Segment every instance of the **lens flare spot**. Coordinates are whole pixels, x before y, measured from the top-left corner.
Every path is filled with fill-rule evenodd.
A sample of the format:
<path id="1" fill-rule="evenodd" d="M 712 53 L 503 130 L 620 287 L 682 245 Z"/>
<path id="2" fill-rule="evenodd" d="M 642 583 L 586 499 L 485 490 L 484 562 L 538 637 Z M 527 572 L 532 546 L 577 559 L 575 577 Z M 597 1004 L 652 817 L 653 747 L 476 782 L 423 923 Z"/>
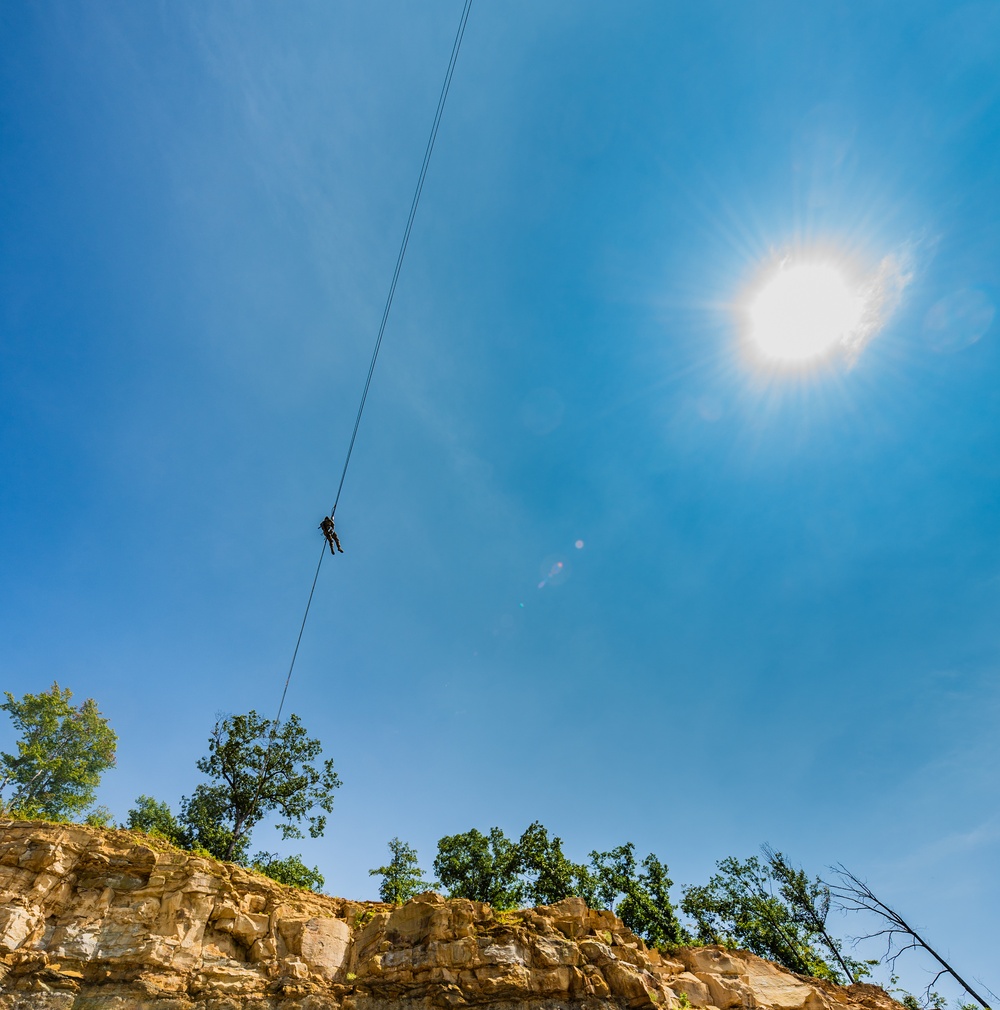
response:
<path id="1" fill-rule="evenodd" d="M 979 341 L 991 327 L 995 314 L 995 307 L 987 295 L 979 289 L 962 289 L 936 302 L 929 311 L 925 319 L 925 333 L 932 349 L 939 353 L 951 353 L 962 350 Z"/>
<path id="2" fill-rule="evenodd" d="M 576 540 L 574 545 L 576 549 L 583 549 L 585 545 L 583 539 Z"/>
<path id="3" fill-rule="evenodd" d="M 569 571 L 569 567 L 563 559 L 550 557 L 544 561 L 541 567 L 541 573 L 542 577 L 537 587 L 540 590 L 549 585 L 554 586 L 559 586 L 565 581 Z"/>

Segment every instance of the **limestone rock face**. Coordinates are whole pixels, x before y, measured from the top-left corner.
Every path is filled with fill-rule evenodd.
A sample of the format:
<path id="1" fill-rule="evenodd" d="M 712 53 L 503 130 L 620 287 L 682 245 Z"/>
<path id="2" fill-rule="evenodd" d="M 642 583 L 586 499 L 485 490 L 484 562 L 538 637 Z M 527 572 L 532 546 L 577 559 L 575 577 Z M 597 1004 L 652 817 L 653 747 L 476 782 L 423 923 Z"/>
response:
<path id="1" fill-rule="evenodd" d="M 488 1006 L 497 1010 L 673 1010 L 689 1006 L 720 1010 L 898 1010 L 898 1005 L 875 986 L 839 987 L 794 975 L 753 955 L 710 947 L 683 949 L 668 957 L 646 947 L 612 913 L 589 910 L 580 898 L 515 913 L 496 913 L 487 905 L 427 893 L 399 907 L 325 897 L 283 886 L 242 868 L 189 854 L 130 832 L 31 822 L 0 822 L 0 1010 L 454 1010 Z"/>

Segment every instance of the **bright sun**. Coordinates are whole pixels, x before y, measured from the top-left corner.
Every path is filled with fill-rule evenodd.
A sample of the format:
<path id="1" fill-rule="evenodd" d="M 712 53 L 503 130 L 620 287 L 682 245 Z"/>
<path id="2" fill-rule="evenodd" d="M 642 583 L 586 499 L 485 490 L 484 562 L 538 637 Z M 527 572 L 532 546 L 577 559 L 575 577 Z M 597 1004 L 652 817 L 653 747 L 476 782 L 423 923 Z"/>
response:
<path id="1" fill-rule="evenodd" d="M 822 355 L 856 330 L 864 314 L 865 300 L 859 292 L 853 289 L 839 269 L 827 263 L 801 263 L 793 265 L 783 264 L 764 283 L 749 303 L 750 336 L 764 356 L 789 363 L 800 363 Z"/>

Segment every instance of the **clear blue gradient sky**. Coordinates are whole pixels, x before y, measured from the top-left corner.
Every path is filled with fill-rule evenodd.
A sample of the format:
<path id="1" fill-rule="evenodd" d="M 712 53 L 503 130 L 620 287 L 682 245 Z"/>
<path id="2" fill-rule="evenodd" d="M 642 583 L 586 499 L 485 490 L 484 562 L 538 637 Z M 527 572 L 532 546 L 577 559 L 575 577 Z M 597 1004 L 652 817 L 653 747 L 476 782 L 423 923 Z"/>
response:
<path id="1" fill-rule="evenodd" d="M 667 861 L 678 884 L 704 881 L 717 860 L 770 842 L 816 873 L 843 860 L 994 989 L 999 846 L 1000 344 L 993 311 L 1000 296 L 1000 4 L 529 2 L 475 4 L 337 520 L 347 553 L 325 563 L 288 701 L 325 745 L 345 781 L 325 840 L 289 846 L 261 827 L 256 847 L 300 851 L 325 872 L 330 892 L 370 898 L 391 835 L 416 844 L 428 869 L 440 835 L 498 824 L 514 835 L 537 817 L 562 837 L 574 858 L 630 839 Z M 0 661 L 4 688 L 20 695 L 58 682 L 98 701 L 120 735 L 119 767 L 107 776 L 100 797 L 121 818 L 140 791 L 174 802 L 191 789 L 215 713 L 276 708 L 320 544 L 316 526 L 331 502 L 461 5 L 455 3 L 7 3 L 0 11 L 0 262 Z M 766 258 L 810 242 L 847 250 L 868 264 L 896 255 L 912 274 L 897 310 L 858 358 L 799 373 L 764 373 L 746 358 L 734 306 Z M 926 979 L 915 961 L 903 977 L 914 988 Z"/>

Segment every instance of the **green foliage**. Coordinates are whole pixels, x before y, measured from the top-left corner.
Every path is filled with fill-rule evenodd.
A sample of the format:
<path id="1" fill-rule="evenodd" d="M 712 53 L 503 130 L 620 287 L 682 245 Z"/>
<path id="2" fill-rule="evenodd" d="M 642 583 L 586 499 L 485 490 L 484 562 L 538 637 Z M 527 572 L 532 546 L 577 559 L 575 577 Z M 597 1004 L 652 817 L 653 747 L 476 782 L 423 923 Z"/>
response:
<path id="1" fill-rule="evenodd" d="M 88 811 L 84 819 L 84 823 L 91 826 L 105 828 L 114 828 L 115 826 L 113 814 L 110 809 L 103 805 L 99 805 Z"/>
<path id="2" fill-rule="evenodd" d="M 947 1005 L 947 998 L 936 991 L 927 992 L 922 1000 L 910 993 L 903 994 L 899 1001 L 908 1010 L 943 1010 Z M 980 1010 L 978 1004 L 971 1004 L 967 1005 L 972 1010 Z M 961 1010 L 967 1010 L 966 1005 L 959 1005 Z"/>
<path id="3" fill-rule="evenodd" d="M 810 879 L 802 869 L 794 867 L 783 854 L 764 844 L 762 848 L 772 880 L 778 885 L 778 893 L 788 909 L 793 922 L 802 929 L 809 938 L 809 943 L 818 942 L 827 950 L 844 975 L 831 968 L 832 978 L 840 983 L 846 980 L 853 983 L 871 974 L 871 967 L 880 962 L 858 960 L 843 953 L 841 940 L 832 937 L 826 925 L 831 903 L 831 889 L 817 877 Z"/>
<path id="4" fill-rule="evenodd" d="M 238 836 L 233 828 L 234 820 L 229 790 L 223 785 L 212 786 L 203 784 L 197 787 L 191 797 L 182 797 L 180 819 L 183 829 L 184 847 L 200 847 L 216 858 L 244 865 L 248 862 L 250 841 L 249 827 Z"/>
<path id="5" fill-rule="evenodd" d="M 9 800 L 0 800 L 0 808 L 5 814 L 57 820 L 80 815 L 94 803 L 96 789 L 104 772 L 115 765 L 117 737 L 91 698 L 75 708 L 71 703 L 72 692 L 54 683 L 49 691 L 17 699 L 9 692 L 4 692 L 7 700 L 0 708 L 8 713 L 19 735 L 16 754 L 0 753 L 0 798 L 6 789 L 13 788 Z"/>
<path id="6" fill-rule="evenodd" d="M 686 888 L 681 907 L 695 922 L 697 942 L 737 946 L 779 963 L 797 973 L 841 982 L 840 973 L 817 951 L 817 944 L 828 947 L 825 921 L 829 906 L 829 891 L 819 880 L 809 881 L 801 871 L 793 871 L 782 855 L 765 849 L 766 861 L 753 857 L 742 862 L 730 856 L 717 864 L 719 870 L 706 885 Z M 838 948 L 831 951 L 840 962 Z"/>
<path id="7" fill-rule="evenodd" d="M 202 856 L 215 856 L 216 852 L 211 851 L 201 844 L 193 828 L 176 817 L 167 804 L 147 795 L 141 795 L 135 802 L 135 806 L 128 811 L 126 827 L 165 839 L 173 844 Z M 245 858 L 246 839 L 237 854 L 237 861 L 283 884 L 321 893 L 325 882 L 317 867 L 309 868 L 297 854 L 283 858 L 276 853 L 258 852 L 250 861 Z M 231 835 L 224 826 L 216 829 L 216 835 L 212 835 L 213 826 L 206 823 L 201 837 L 211 837 L 218 846 L 229 840 Z M 197 800 L 204 802 L 206 793 L 201 793 Z"/>
<path id="8" fill-rule="evenodd" d="M 547 829 L 536 821 L 531 824 L 522 835 L 518 843 L 520 858 L 520 871 L 526 875 L 526 897 L 532 904 L 541 905 L 552 904 L 570 896 L 583 896 L 592 890 L 589 873 L 585 866 L 571 862 L 562 852 L 562 840 L 558 837 L 549 838 Z"/>
<path id="9" fill-rule="evenodd" d="M 379 888 L 380 899 L 385 902 L 401 904 L 418 894 L 431 889 L 433 884 L 422 879 L 423 871 L 419 868 L 416 850 L 396 837 L 388 843 L 391 856 L 390 862 L 386 865 L 369 871 L 369 876 L 381 876 L 383 880 Z"/>
<path id="10" fill-rule="evenodd" d="M 668 893 L 672 884 L 665 866 L 651 853 L 638 865 L 631 842 L 608 852 L 592 852 L 590 866 L 571 862 L 563 852 L 561 838 L 551 837 L 544 826 L 534 821 L 515 844 L 498 828 L 492 828 L 488 837 L 476 830 L 440 839 L 434 869 L 451 896 L 489 902 L 498 912 L 519 907 L 525 903 L 550 904 L 571 896 L 582 896 L 590 906 L 613 909 L 633 932 L 655 945 L 683 944 L 687 938 Z"/>
<path id="11" fill-rule="evenodd" d="M 251 830 L 265 815 L 274 812 L 282 819 L 278 826 L 284 838 L 303 837 L 299 825 L 306 818 L 311 837 L 319 837 L 325 831 L 326 817 L 313 811 L 332 812 L 335 789 L 341 784 L 330 759 L 317 766 L 322 747 L 318 740 L 309 738 L 297 715 L 292 715 L 280 726 L 252 711 L 248 714 L 231 716 L 218 720 L 209 739 L 209 755 L 199 760 L 196 767 L 213 781 L 197 786 L 192 796 L 182 799 L 181 821 L 193 841 L 221 859 L 246 863 Z"/>
<path id="12" fill-rule="evenodd" d="M 668 869 L 652 852 L 637 866 L 634 843 L 627 843 L 607 852 L 592 852 L 590 874 L 593 890 L 589 900 L 594 906 L 612 909 L 628 928 L 654 946 L 680 945 L 690 939 L 677 917 L 676 908 L 670 898 L 669 890 L 673 882 L 667 875 Z"/>
<path id="13" fill-rule="evenodd" d="M 921 998 L 898 986 L 899 977 L 894 971 L 890 977 L 887 991 L 903 1006 L 909 1010 L 943 1010 L 947 1005 L 947 998 L 935 991 L 928 989 Z M 982 1010 L 977 1003 L 964 1004 L 958 1003 L 958 1010 Z"/>
<path id="14" fill-rule="evenodd" d="M 182 848 L 190 848 L 190 839 L 182 826 L 167 804 L 144 794 L 136 799 L 134 808 L 130 809 L 127 814 L 126 828 L 161 837 Z"/>
<path id="15" fill-rule="evenodd" d="M 527 892 L 526 884 L 520 879 L 521 857 L 517 845 L 506 837 L 500 828 L 493 827 L 487 837 L 476 829 L 460 834 L 443 837 L 438 843 L 438 853 L 434 861 L 434 872 L 452 897 L 461 897 L 490 904 L 497 910 L 517 908 L 522 904 Z"/>
<path id="16" fill-rule="evenodd" d="M 277 853 L 259 852 L 253 857 L 251 868 L 282 884 L 321 893 L 325 882 L 324 878 L 320 873 L 318 867 L 310 868 L 306 866 L 299 855 L 293 855 L 280 859 Z"/>

